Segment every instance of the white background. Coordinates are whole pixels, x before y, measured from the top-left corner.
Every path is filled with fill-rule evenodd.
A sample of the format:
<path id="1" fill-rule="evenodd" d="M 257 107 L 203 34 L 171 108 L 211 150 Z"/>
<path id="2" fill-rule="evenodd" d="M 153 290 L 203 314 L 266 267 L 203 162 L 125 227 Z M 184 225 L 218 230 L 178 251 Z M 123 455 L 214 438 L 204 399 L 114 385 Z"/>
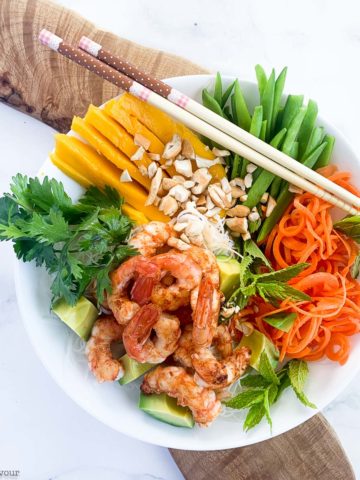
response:
<path id="1" fill-rule="evenodd" d="M 236 74 L 241 78 L 254 79 L 254 65 L 259 62 L 267 69 L 274 67 L 279 71 L 286 64 L 289 68 L 286 91 L 304 94 L 318 101 L 321 114 L 343 131 L 355 148 L 360 152 L 360 87 L 360 7 L 357 0 L 330 1 L 324 0 L 304 0 L 296 2 L 270 0 L 183 0 L 179 3 L 162 0 L 128 0 L 116 1 L 62 0 L 63 4 L 69 6 L 104 28 L 134 41 L 182 55 L 214 71 L 219 70 L 225 74 Z M 23 329 L 16 304 L 13 280 L 13 257 L 10 245 L 0 244 L 0 469 L 16 469 L 21 471 L 21 478 L 28 480 L 63 479 L 80 479 L 80 472 L 89 469 L 83 478 L 151 479 L 155 478 L 176 480 L 182 478 L 166 449 L 151 446 L 120 435 L 91 418 L 72 402 L 54 383 L 36 357 Z M 33 176 L 53 145 L 53 130 L 5 106 L 0 104 L 0 191 L 6 191 L 12 175 L 20 171 Z M 349 388 L 324 411 L 337 433 L 360 479 L 360 374 Z M 99 467 L 108 469 L 100 473 Z"/>

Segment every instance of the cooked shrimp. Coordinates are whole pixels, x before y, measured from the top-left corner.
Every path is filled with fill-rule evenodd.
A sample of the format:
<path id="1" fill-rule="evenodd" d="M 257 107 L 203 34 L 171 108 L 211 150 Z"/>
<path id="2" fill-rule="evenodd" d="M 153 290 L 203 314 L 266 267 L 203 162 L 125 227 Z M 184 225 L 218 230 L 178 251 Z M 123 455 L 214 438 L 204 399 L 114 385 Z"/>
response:
<path id="1" fill-rule="evenodd" d="M 157 283 L 154 287 L 152 292 L 151 299 L 152 303 L 160 306 L 162 310 L 172 311 L 176 310 L 182 306 L 189 304 L 191 291 L 199 285 L 201 277 L 201 269 L 197 264 L 186 255 L 175 250 L 155 256 L 151 259 L 156 266 L 160 269 L 162 281 L 166 278 L 172 282 L 170 285 L 166 285 L 162 282 Z"/>
<path id="2" fill-rule="evenodd" d="M 211 344 L 216 330 L 219 316 L 220 306 L 220 294 L 219 289 L 215 287 L 209 277 L 205 276 L 201 281 L 198 293 L 196 306 L 193 315 L 193 341 L 195 349 L 199 349 L 209 347 Z"/>
<path id="3" fill-rule="evenodd" d="M 241 377 L 249 364 L 250 358 L 250 350 L 246 347 L 242 347 L 234 350 L 232 354 L 226 358 L 221 360 L 218 360 L 209 349 L 203 349 L 197 352 L 192 355 L 192 363 L 195 370 L 194 380 L 199 385 L 215 389 L 224 388 L 230 385 Z"/>
<path id="4" fill-rule="evenodd" d="M 192 368 L 192 361 L 191 356 L 193 352 L 194 354 L 194 349 L 192 339 L 192 325 L 188 323 L 185 327 L 180 337 L 177 348 L 173 355 L 173 359 L 177 362 L 182 366 L 188 368 Z"/>
<path id="5" fill-rule="evenodd" d="M 123 343 L 128 355 L 139 362 L 160 363 L 175 351 L 181 333 L 179 320 L 173 315 L 162 313 L 159 307 L 153 304 L 149 304 L 143 306 L 125 327 L 123 335 Z M 153 330 L 155 333 L 155 338 L 150 338 Z"/>
<path id="6" fill-rule="evenodd" d="M 194 288 L 191 293 L 191 305 L 193 309 L 193 340 L 195 348 L 205 348 L 211 345 L 217 326 L 219 315 L 221 298 L 220 285 L 220 278 L 219 269 L 214 254 L 208 250 L 197 247 L 192 247 L 186 251 L 186 255 L 200 266 L 202 273 L 202 279 L 198 287 Z"/>
<path id="7" fill-rule="evenodd" d="M 177 235 L 170 224 L 156 221 L 153 221 L 136 229 L 127 243 L 138 250 L 140 254 L 148 257 L 156 254 L 159 249 L 166 245 L 169 238 Z"/>
<path id="8" fill-rule="evenodd" d="M 138 311 L 140 306 L 145 304 L 150 300 L 152 291 L 154 286 L 160 279 L 160 270 L 149 258 L 142 256 L 133 256 L 122 264 L 111 274 L 112 292 L 108 297 L 108 304 L 116 319 L 121 324 L 127 324 L 130 320 Z M 130 294 L 129 299 L 127 290 L 132 281 L 134 281 Z"/>
<path id="9" fill-rule="evenodd" d="M 111 343 L 122 341 L 123 328 L 114 318 L 110 316 L 101 317 L 96 321 L 90 338 L 86 346 L 86 352 L 90 369 L 95 376 L 98 382 L 112 381 L 116 381 L 124 375 L 124 370 L 121 361 L 113 357 L 111 351 Z"/>
<path id="10" fill-rule="evenodd" d="M 231 355 L 233 351 L 232 342 L 232 338 L 228 326 L 224 324 L 217 325 L 217 328 L 213 340 L 213 344 L 216 348 L 223 358 L 225 358 Z"/>
<path id="11" fill-rule="evenodd" d="M 164 393 L 177 399 L 177 403 L 182 406 L 189 407 L 193 415 L 195 421 L 202 426 L 208 426 L 219 414 L 221 410 L 221 403 L 217 399 L 214 391 L 210 389 L 199 386 L 195 383 L 193 376 L 187 373 L 185 369 L 181 367 L 171 366 L 166 367 L 160 366 L 154 370 L 145 375 L 141 388 L 142 392 L 146 394 L 156 393 L 157 394 Z"/>

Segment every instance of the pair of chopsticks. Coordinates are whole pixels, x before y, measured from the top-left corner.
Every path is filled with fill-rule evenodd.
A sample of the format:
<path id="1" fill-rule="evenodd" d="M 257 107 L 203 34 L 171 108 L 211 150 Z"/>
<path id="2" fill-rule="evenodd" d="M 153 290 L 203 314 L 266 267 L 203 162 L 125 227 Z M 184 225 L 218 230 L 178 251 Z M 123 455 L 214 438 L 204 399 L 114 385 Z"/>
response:
<path id="1" fill-rule="evenodd" d="M 45 29 L 40 32 L 39 37 L 40 42 L 103 78 L 163 111 L 185 125 L 262 168 L 278 176 L 299 188 L 308 192 L 340 208 L 353 215 L 360 214 L 360 198 L 319 174 L 235 125 L 163 82 L 150 76 L 125 60 L 112 54 L 97 43 L 86 37 L 82 37 L 78 48 L 66 43 L 59 37 Z"/>

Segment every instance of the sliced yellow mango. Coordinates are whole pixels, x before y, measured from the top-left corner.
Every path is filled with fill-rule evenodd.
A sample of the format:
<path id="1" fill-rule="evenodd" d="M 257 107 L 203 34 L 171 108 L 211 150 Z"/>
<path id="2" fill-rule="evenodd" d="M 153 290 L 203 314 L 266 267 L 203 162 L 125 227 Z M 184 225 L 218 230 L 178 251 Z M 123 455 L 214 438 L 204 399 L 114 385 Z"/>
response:
<path id="1" fill-rule="evenodd" d="M 128 157 L 118 149 L 105 137 L 95 128 L 91 125 L 87 123 L 81 118 L 75 116 L 73 119 L 71 128 L 83 138 L 101 154 L 122 170 L 127 170 L 132 178 L 136 180 L 149 191 L 150 186 L 150 182 L 149 178 L 142 175 L 136 166 L 135 163 L 128 159 Z"/>
<path id="2" fill-rule="evenodd" d="M 182 138 L 188 139 L 192 144 L 196 154 L 207 159 L 214 159 L 215 157 L 213 153 L 202 143 L 198 136 L 185 126 L 177 122 L 165 113 L 153 106 L 128 93 L 124 93 L 114 102 L 131 115 L 135 116 L 138 119 L 164 143 L 164 144 L 171 140 L 172 136 L 176 133 Z"/>
<path id="3" fill-rule="evenodd" d="M 149 222 L 149 221 L 145 215 L 139 211 L 129 205 L 125 203 L 122 207 L 122 212 L 126 215 L 137 224 L 139 225 L 144 224 Z"/>
<path id="4" fill-rule="evenodd" d="M 162 154 L 164 149 L 164 143 L 162 143 L 156 135 L 140 122 L 138 118 L 119 107 L 119 104 L 115 100 L 111 100 L 107 102 L 104 108 L 105 112 L 114 119 L 127 130 L 130 135 L 134 136 L 137 134 L 141 134 L 150 141 L 150 145 L 148 149 L 151 153 Z"/>
<path id="5" fill-rule="evenodd" d="M 80 141 L 79 139 L 62 134 L 55 135 L 56 145 L 55 149 L 56 155 L 72 165 L 85 176 L 91 180 L 93 184 L 101 187 L 108 185 L 116 189 L 124 198 L 127 203 L 144 214 L 148 219 L 167 222 L 169 218 L 164 215 L 154 206 L 144 206 L 147 198 L 147 194 L 141 186 L 134 181 L 125 183 L 120 181 L 120 176 L 121 172 L 118 168 L 96 152 L 92 147 Z"/>
<path id="6" fill-rule="evenodd" d="M 70 165 L 65 161 L 61 158 L 54 152 L 50 153 L 50 158 L 53 164 L 57 166 L 61 171 L 85 188 L 87 188 L 92 185 L 92 182 L 81 172 L 77 169 Z"/>
<path id="7" fill-rule="evenodd" d="M 120 107 L 115 99 L 108 101 L 105 106 L 105 110 L 108 114 L 128 131 L 131 135 L 140 134 L 146 138 L 151 142 L 149 149 L 150 152 L 162 155 L 164 148 L 164 144 L 145 126 L 135 117 Z M 166 170 L 170 176 L 176 175 L 177 173 L 174 166 L 169 166 Z M 159 163 L 164 164 L 166 160 L 161 157 Z"/>
<path id="8" fill-rule="evenodd" d="M 95 128 L 112 143 L 118 148 L 129 158 L 130 158 L 134 155 L 138 148 L 134 143 L 133 137 L 117 122 L 113 119 L 103 110 L 97 107 L 90 105 L 84 119 L 86 123 L 90 124 Z M 134 163 L 147 167 L 152 162 L 145 153 L 141 160 Z"/>

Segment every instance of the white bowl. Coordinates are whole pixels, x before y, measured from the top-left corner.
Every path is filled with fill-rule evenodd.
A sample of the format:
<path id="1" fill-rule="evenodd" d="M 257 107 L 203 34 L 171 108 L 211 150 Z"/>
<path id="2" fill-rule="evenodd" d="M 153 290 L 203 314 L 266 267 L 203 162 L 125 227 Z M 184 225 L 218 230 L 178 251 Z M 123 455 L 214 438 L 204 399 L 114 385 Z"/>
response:
<path id="1" fill-rule="evenodd" d="M 50 312 L 49 278 L 44 270 L 36 268 L 34 264 L 26 264 L 18 262 L 16 270 L 16 288 L 18 300 L 24 323 L 35 350 L 46 368 L 63 390 L 81 407 L 99 420 L 119 432 L 150 443 L 172 448 L 194 450 L 212 450 L 239 447 L 265 440 L 294 428 L 310 418 L 316 411 L 305 407 L 297 400 L 291 390 L 287 390 L 276 404 L 272 407 L 273 430 L 271 435 L 268 424 L 264 421 L 248 433 L 243 433 L 242 424 L 245 413 L 235 411 L 231 414 L 227 411 L 208 428 L 195 427 L 194 429 L 178 428 L 159 422 L 137 408 L 140 380 L 127 386 L 121 386 L 117 383 L 109 384 L 98 384 L 88 369 L 86 359 L 83 352 L 84 343 Z M 310 372 L 306 393 L 320 410 L 333 400 L 347 385 L 356 374 L 360 367 L 360 336 L 351 338 L 352 352 L 346 365 L 342 366 L 325 360 L 310 364 Z M 333 158 L 336 163 L 353 173 L 353 182 L 360 184 L 360 162 L 343 136 L 332 126 L 320 117 L 319 122 L 330 133 L 336 136 L 336 144 Z M 202 75 L 173 78 L 168 81 L 173 87 L 200 101 L 202 88 L 210 86 L 213 82 L 213 76 Z M 62 181 L 67 192 L 76 200 L 83 190 L 76 183 L 67 177 L 47 160 L 40 172 L 40 176 L 47 175 Z M 254 83 L 240 82 L 251 107 L 257 101 L 257 89 Z M 226 77 L 225 80 L 228 84 L 234 78 Z M 53 412 L 62 406 L 56 405 Z"/>

